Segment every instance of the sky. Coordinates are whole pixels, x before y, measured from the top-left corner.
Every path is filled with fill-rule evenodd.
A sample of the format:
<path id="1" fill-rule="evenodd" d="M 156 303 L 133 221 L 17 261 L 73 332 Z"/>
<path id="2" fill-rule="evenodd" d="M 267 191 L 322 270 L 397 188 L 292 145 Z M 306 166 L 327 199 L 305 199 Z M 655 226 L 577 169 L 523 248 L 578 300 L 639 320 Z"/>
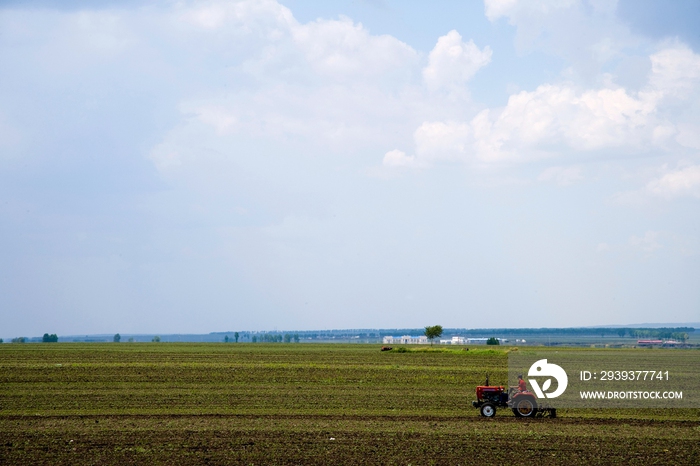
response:
<path id="1" fill-rule="evenodd" d="M 557 327 L 700 321 L 700 3 L 693 1 L 568 0 L 400 1 L 383 0 L 81 1 L 0 1 L 0 337 L 110 333 L 203 333 L 215 331 L 427 327 Z"/>

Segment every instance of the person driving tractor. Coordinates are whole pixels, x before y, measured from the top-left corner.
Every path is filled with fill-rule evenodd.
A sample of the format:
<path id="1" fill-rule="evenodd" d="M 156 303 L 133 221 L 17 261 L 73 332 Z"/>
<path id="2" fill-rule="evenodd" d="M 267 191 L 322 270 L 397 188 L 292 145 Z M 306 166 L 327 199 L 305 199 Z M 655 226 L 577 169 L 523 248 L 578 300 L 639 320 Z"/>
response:
<path id="1" fill-rule="evenodd" d="M 522 374 L 518 374 L 518 385 L 509 387 L 510 388 L 509 393 L 512 393 L 516 391 L 518 392 L 522 392 L 527 390 L 527 386 Z"/>

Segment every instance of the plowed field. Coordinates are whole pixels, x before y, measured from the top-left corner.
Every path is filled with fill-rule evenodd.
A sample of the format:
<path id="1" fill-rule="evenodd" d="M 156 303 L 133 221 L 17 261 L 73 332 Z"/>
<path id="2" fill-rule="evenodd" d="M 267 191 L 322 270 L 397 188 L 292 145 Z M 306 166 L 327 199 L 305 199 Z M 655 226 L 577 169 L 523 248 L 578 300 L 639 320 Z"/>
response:
<path id="1" fill-rule="evenodd" d="M 476 387 L 489 372 L 493 384 L 505 383 L 508 363 L 504 349 L 413 353 L 383 353 L 373 345 L 119 344 L 52 344 L 0 345 L 0 464 L 493 464 L 502 462 L 545 464 L 700 464 L 700 410 L 631 410 L 561 411 L 557 419 L 517 419 L 504 409 L 493 419 L 482 419 L 470 404 Z"/>

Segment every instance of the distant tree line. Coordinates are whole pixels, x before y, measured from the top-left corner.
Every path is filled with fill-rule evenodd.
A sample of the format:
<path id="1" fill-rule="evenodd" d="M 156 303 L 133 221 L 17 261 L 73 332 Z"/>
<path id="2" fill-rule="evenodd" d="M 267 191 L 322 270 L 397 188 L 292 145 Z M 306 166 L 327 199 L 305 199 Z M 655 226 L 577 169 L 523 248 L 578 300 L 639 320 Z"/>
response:
<path id="1" fill-rule="evenodd" d="M 267 343 L 292 343 L 290 342 L 299 343 L 300 338 L 298 334 L 271 334 L 267 333 L 265 334 L 257 335 L 253 335 L 251 341 L 254 343 L 260 342 Z"/>
<path id="2" fill-rule="evenodd" d="M 445 334 L 458 334 L 481 335 L 486 336 L 495 334 L 508 335 L 564 335 L 587 336 L 616 336 L 623 337 L 626 335 L 637 338 L 642 337 L 675 338 L 673 334 L 693 333 L 696 329 L 692 327 L 676 327 L 672 328 L 508 328 L 498 329 L 494 328 L 488 329 L 445 329 Z M 422 332 L 419 330 L 412 330 L 415 332 Z M 410 333 L 407 329 L 405 334 Z"/>
<path id="3" fill-rule="evenodd" d="M 647 338 L 676 339 L 685 342 L 689 337 L 687 332 L 681 331 L 672 331 L 676 329 L 631 329 L 628 334 L 634 338 L 638 338 L 642 339 Z"/>
<path id="4" fill-rule="evenodd" d="M 285 334 L 290 334 L 293 342 L 294 335 L 298 336 L 300 340 L 309 340 L 326 339 L 330 340 L 339 339 L 356 339 L 360 340 L 373 339 L 380 339 L 385 332 L 377 330 L 372 331 L 364 330 L 357 330 L 346 329 L 342 330 L 300 330 L 291 332 L 287 331 L 240 331 L 240 341 L 248 341 L 252 342 L 254 336 L 258 342 L 263 341 L 263 335 L 267 334 L 276 335 L 282 335 L 283 339 Z M 215 332 L 221 336 L 220 339 L 225 339 L 225 335 L 231 332 Z M 424 330 L 420 329 L 417 333 L 422 334 Z"/>

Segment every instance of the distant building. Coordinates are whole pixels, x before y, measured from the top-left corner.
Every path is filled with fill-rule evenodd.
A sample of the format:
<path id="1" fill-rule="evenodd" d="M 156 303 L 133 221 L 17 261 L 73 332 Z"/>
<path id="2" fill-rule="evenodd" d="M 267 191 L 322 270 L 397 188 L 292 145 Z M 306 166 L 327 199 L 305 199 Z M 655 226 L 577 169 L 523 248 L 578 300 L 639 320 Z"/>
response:
<path id="1" fill-rule="evenodd" d="M 471 338 L 458 336 L 454 336 L 450 339 L 440 340 L 440 344 L 450 345 L 482 344 L 485 344 L 489 338 Z M 504 343 L 508 341 L 507 339 L 503 338 L 497 338 L 498 342 Z"/>
<path id="2" fill-rule="evenodd" d="M 638 340 L 637 343 L 640 346 L 647 346 L 662 345 L 664 342 L 661 340 Z"/>
<path id="3" fill-rule="evenodd" d="M 442 340 L 440 340 L 440 344 L 463 345 L 468 343 L 468 339 L 464 337 L 458 336 L 454 336 L 450 339 Z"/>
<path id="4" fill-rule="evenodd" d="M 637 343 L 640 346 L 671 346 L 681 345 L 682 343 L 678 341 L 672 340 L 665 340 L 667 341 L 659 340 L 638 340 Z"/>
<path id="5" fill-rule="evenodd" d="M 404 335 L 399 337 L 393 336 L 383 336 L 383 344 L 428 344 L 428 339 L 425 335 L 417 336 Z"/>

